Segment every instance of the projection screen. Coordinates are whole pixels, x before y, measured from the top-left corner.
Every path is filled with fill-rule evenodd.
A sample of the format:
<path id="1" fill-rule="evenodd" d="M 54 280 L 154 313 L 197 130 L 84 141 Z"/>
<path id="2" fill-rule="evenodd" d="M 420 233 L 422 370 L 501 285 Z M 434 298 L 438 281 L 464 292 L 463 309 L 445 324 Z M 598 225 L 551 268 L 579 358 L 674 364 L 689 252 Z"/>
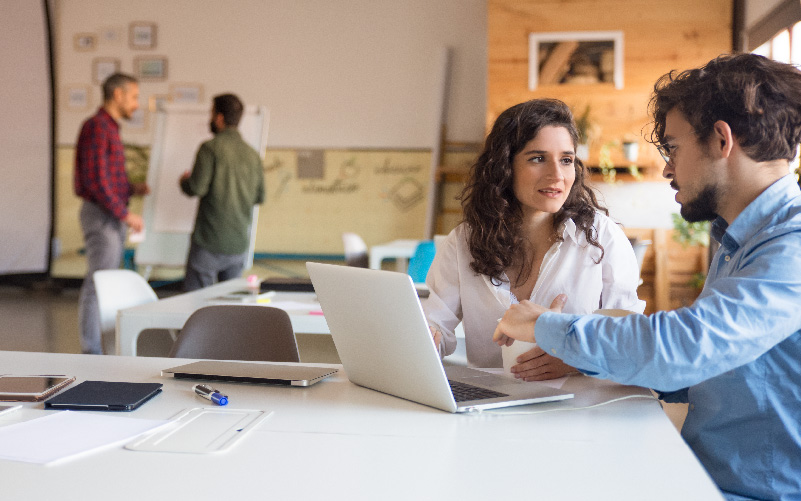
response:
<path id="1" fill-rule="evenodd" d="M 44 1 L 18 0 L 0 0 L 3 14 L 0 18 L 0 66 L 3 70 L 0 79 L 0 108 L 3 118 L 3 131 L 0 135 L 0 275 L 17 275 L 49 273 L 50 247 L 53 223 L 53 182 L 52 83 L 48 5 Z"/>

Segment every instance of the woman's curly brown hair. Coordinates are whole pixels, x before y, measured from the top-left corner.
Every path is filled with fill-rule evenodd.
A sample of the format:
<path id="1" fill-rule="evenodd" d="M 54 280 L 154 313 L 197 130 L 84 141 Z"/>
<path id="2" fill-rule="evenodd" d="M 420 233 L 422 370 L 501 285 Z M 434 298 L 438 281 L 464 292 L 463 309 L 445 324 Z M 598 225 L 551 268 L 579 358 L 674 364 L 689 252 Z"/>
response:
<path id="1" fill-rule="evenodd" d="M 513 190 L 513 159 L 542 128 L 548 126 L 564 127 L 570 134 L 575 148 L 578 140 L 578 133 L 570 108 L 561 101 L 553 99 L 536 99 L 510 107 L 497 118 L 476 163 L 471 167 L 468 181 L 460 197 L 464 214 L 464 222 L 469 226 L 468 245 L 473 260 L 470 265 L 474 272 L 491 277 L 495 285 L 504 281 L 504 272 L 517 262 L 521 262 L 521 271 L 515 283 L 523 283 L 532 273 L 533 250 L 522 234 L 523 212 Z M 597 239 L 597 230 L 593 227 L 596 211 L 609 212 L 597 202 L 594 192 L 586 184 L 586 170 L 580 159 L 575 159 L 576 178 L 564 205 L 554 216 L 553 223 L 554 236 L 558 241 L 563 239 L 557 231 L 565 220 L 571 219 L 585 235 L 588 242 L 602 251 L 599 260 L 603 258 L 604 249 Z"/>

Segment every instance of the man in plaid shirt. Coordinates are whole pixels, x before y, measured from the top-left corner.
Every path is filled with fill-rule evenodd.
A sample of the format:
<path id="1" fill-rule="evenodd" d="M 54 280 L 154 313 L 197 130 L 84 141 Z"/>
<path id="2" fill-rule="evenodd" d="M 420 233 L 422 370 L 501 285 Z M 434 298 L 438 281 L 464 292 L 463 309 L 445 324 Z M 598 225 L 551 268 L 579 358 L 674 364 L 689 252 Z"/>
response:
<path id="1" fill-rule="evenodd" d="M 142 217 L 129 212 L 127 206 L 130 195 L 143 195 L 149 192 L 147 185 L 129 183 L 125 167 L 124 149 L 120 138 L 118 121 L 122 118 L 128 120 L 138 108 L 139 87 L 136 79 L 128 75 L 116 73 L 106 79 L 102 86 L 104 103 L 94 116 L 90 117 L 83 125 L 77 142 L 74 179 L 75 193 L 84 200 L 80 212 L 80 221 L 84 237 L 87 260 L 87 273 L 81 289 L 79 301 L 79 324 L 81 331 L 81 344 L 83 353 L 103 354 L 98 303 L 92 276 L 95 271 L 118 268 L 123 255 L 127 227 L 138 233 L 144 228 Z"/>

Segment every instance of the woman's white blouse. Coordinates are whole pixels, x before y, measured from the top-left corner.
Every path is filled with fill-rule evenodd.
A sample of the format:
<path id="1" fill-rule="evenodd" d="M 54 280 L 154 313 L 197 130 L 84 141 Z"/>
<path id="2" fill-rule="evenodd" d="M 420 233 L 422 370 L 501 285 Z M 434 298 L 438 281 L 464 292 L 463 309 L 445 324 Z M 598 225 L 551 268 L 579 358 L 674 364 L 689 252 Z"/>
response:
<path id="1" fill-rule="evenodd" d="M 638 299 L 636 290 L 639 282 L 639 268 L 630 242 L 620 227 L 604 214 L 597 213 L 594 223 L 598 241 L 604 247 L 604 256 L 600 263 L 595 264 L 601 254 L 600 249 L 588 243 L 583 232 L 578 231 L 572 220 L 567 220 L 563 226 L 563 241 L 554 244 L 544 257 L 530 301 L 548 307 L 559 293 L 567 293 L 567 301 L 563 309 L 565 313 L 586 314 L 601 308 L 620 308 L 642 313 L 646 303 Z M 450 233 L 438 247 L 426 281 L 432 294 L 421 302 L 429 324 L 440 330 L 443 336 L 440 350 L 443 356 L 453 353 L 456 347 L 455 327 L 463 321 L 468 363 L 474 367 L 502 367 L 501 348 L 491 340 L 498 321 L 512 303 L 508 281 L 495 285 L 489 277 L 477 274 L 469 267 L 472 260 L 467 243 L 468 227 L 463 223 Z"/>

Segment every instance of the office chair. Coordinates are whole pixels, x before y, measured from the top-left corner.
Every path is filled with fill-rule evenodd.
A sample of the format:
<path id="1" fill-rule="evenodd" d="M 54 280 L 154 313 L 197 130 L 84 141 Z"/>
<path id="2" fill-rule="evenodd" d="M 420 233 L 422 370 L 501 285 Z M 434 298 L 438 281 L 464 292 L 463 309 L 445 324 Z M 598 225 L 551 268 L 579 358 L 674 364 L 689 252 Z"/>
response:
<path id="1" fill-rule="evenodd" d="M 424 240 L 418 244 L 413 255 L 409 260 L 408 273 L 412 278 L 414 283 L 425 283 L 426 277 L 436 252 L 436 248 L 434 240 Z"/>
<path id="2" fill-rule="evenodd" d="M 350 232 L 343 232 L 342 237 L 344 248 L 344 252 L 346 265 L 356 267 L 367 268 L 369 264 L 368 251 L 366 244 L 358 234 Z"/>
<path id="3" fill-rule="evenodd" d="M 300 361 L 297 345 L 289 315 L 282 309 L 257 305 L 214 305 L 202 308 L 196 311 L 189 317 L 174 344 L 169 356 L 175 358 L 192 358 L 222 360 L 296 362 Z"/>
<path id="4" fill-rule="evenodd" d="M 105 270 L 96 271 L 93 275 L 100 315 L 101 331 L 104 336 L 115 333 L 117 313 L 119 310 L 157 301 L 158 297 L 147 281 L 133 270 L 119 269 Z M 175 334 L 171 331 L 171 335 L 175 340 Z"/>

